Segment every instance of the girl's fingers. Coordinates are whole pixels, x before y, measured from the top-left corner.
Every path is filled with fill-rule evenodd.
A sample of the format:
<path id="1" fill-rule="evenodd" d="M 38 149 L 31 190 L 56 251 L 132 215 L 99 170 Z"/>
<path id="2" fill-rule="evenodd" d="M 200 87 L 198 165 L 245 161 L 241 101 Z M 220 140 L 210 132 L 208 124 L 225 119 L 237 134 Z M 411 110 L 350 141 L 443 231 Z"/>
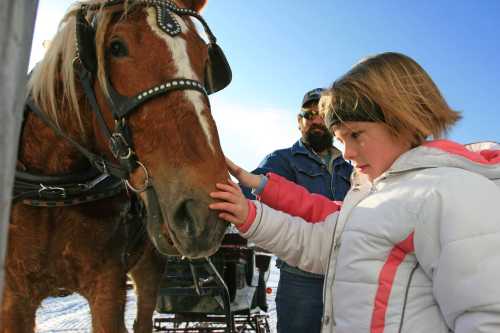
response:
<path id="1" fill-rule="evenodd" d="M 244 214 L 244 208 L 240 205 L 227 202 L 218 202 L 214 203 L 208 205 L 210 209 L 224 211 L 236 216 L 239 216 Z M 246 214 L 245 216 L 242 216 L 242 218 L 246 218 Z"/>
<path id="2" fill-rule="evenodd" d="M 230 213 L 235 214 L 237 210 L 237 206 L 235 204 L 227 202 L 216 202 L 218 203 L 213 203 L 209 205 L 209 208 L 215 210 L 220 210 L 225 211 Z"/>
<path id="3" fill-rule="evenodd" d="M 242 221 L 230 214 L 221 212 L 218 216 L 222 219 L 233 224 L 238 225 L 243 224 L 243 221 Z"/>
<path id="4" fill-rule="evenodd" d="M 228 184 L 220 183 L 216 183 L 216 188 L 220 190 L 235 194 L 236 195 L 240 193 L 241 193 L 241 188 L 240 190 L 239 186 L 232 182 Z"/>
<path id="5" fill-rule="evenodd" d="M 232 202 L 231 198 L 233 197 L 233 194 L 224 191 L 220 192 L 220 191 L 218 192 L 212 192 L 209 194 L 211 198 L 216 199 L 228 201 L 230 201 Z"/>
<path id="6" fill-rule="evenodd" d="M 235 204 L 241 201 L 242 198 L 232 193 L 224 191 L 220 191 L 216 192 L 212 192 L 211 191 L 210 196 L 214 199 L 222 200 L 230 203 Z"/>
<path id="7" fill-rule="evenodd" d="M 228 182 L 230 186 L 232 186 L 237 193 L 242 193 L 242 191 L 239 185 L 231 180 L 232 179 L 228 179 Z"/>
<path id="8" fill-rule="evenodd" d="M 237 205 L 225 202 L 220 202 L 218 203 L 210 204 L 209 207 L 211 209 L 220 211 L 219 217 L 229 222 L 236 224 L 241 224 L 246 220 L 246 216 L 244 217 L 242 216 L 243 214 Z"/>

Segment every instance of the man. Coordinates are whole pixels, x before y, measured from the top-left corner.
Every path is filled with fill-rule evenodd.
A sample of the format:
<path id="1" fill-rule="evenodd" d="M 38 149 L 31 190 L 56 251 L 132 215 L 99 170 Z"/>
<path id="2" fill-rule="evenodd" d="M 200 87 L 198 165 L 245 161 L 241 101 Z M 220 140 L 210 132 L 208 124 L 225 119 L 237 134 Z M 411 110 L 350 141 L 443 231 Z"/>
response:
<path id="1" fill-rule="evenodd" d="M 301 133 L 301 138 L 291 147 L 275 151 L 264 158 L 260 165 L 253 173 L 262 174 L 273 172 L 282 176 L 306 188 L 312 193 L 317 193 L 334 200 L 342 201 L 350 186 L 350 175 L 352 171 L 352 166 L 342 158 L 341 152 L 333 146 L 333 136 L 326 127 L 322 118 L 318 113 L 318 103 L 323 89 L 318 88 L 310 91 L 303 98 L 301 110 L 297 117 L 298 127 Z M 276 297 L 277 317 L 277 327 L 278 333 L 319 333 L 321 329 L 323 276 L 306 272 L 290 266 L 278 259 L 277 266 L 280 270 L 280 278 Z M 246 195 L 250 196 L 247 189 L 243 189 Z"/>

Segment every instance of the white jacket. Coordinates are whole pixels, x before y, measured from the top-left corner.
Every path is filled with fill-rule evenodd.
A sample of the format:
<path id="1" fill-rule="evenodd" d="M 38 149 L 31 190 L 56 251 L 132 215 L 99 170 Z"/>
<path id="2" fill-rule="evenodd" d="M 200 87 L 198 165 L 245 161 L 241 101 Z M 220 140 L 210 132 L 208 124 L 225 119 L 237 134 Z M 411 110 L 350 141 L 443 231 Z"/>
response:
<path id="1" fill-rule="evenodd" d="M 366 180 L 355 180 L 340 211 L 329 215 L 323 223 L 312 224 L 257 203 L 257 214 L 254 222 L 243 236 L 275 254 L 290 264 L 315 273 L 325 273 L 323 332 L 349 333 L 366 332 L 379 333 L 402 332 L 406 333 L 473 332 L 500 332 L 500 188 L 493 181 L 500 182 L 500 154 L 497 163 L 487 163 L 478 155 L 474 157 L 459 146 L 448 141 L 436 141 L 427 146 L 420 146 L 401 155 L 390 169 L 371 183 Z M 274 203 L 279 207 L 279 201 L 286 201 L 288 206 L 303 205 L 305 198 L 293 203 L 294 192 L 276 190 L 282 198 Z M 266 186 L 281 186 L 275 182 Z"/>

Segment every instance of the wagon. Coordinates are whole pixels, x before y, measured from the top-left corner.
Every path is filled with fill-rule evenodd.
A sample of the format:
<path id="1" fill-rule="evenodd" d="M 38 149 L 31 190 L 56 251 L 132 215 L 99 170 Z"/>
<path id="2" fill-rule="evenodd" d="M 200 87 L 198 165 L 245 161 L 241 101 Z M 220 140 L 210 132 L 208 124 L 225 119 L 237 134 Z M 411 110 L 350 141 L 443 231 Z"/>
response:
<path id="1" fill-rule="evenodd" d="M 190 260 L 179 257 L 168 257 L 166 269 L 161 278 L 159 293 L 156 310 L 160 315 L 154 318 L 154 331 L 159 332 L 171 333 L 176 332 L 222 332 L 226 333 L 241 332 L 250 332 L 263 333 L 270 332 L 267 313 L 266 290 L 266 281 L 269 274 L 270 255 L 259 251 L 235 232 L 230 232 L 226 235 L 218 252 L 209 258 Z"/>

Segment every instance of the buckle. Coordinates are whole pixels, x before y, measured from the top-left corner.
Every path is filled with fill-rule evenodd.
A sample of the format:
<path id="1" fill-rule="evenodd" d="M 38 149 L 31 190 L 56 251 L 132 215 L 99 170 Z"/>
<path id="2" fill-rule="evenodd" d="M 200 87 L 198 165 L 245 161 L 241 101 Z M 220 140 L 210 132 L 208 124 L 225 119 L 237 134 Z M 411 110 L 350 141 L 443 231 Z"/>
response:
<path id="1" fill-rule="evenodd" d="M 50 195 L 57 196 L 61 198 L 65 198 L 66 196 L 66 189 L 62 187 L 51 186 L 47 186 L 43 184 L 40 184 L 40 188 L 38 191 L 39 195 L 42 197 L 45 195 Z"/>
<path id="2" fill-rule="evenodd" d="M 129 159 L 132 156 L 133 152 L 128 143 L 124 137 L 122 133 L 116 132 L 115 131 L 110 138 L 110 149 L 114 157 L 118 159 L 125 160 Z"/>

